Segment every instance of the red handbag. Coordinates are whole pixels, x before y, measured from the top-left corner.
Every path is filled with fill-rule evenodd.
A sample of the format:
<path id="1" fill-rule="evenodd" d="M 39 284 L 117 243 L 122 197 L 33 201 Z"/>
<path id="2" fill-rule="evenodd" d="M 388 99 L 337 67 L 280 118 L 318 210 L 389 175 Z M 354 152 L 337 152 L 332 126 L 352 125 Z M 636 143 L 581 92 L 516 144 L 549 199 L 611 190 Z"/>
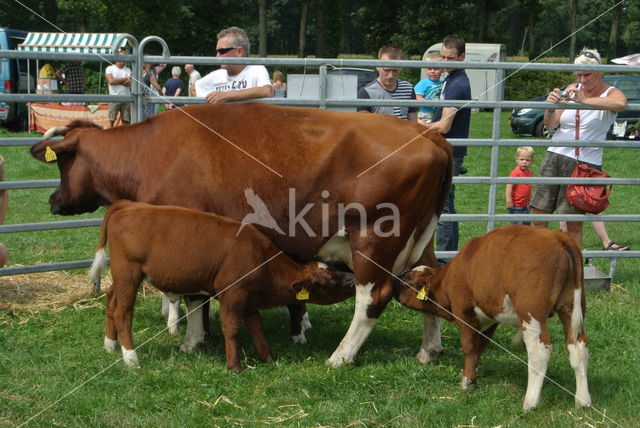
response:
<path id="1" fill-rule="evenodd" d="M 567 185 L 565 197 L 570 204 L 576 208 L 587 213 L 598 214 L 604 211 L 609 205 L 608 197 L 613 189 L 610 184 L 608 191 L 606 185 L 594 185 L 570 184 Z M 576 161 L 576 165 L 571 176 L 573 178 L 607 178 L 611 176 L 603 171 L 592 168 L 584 164 L 578 163 L 579 147 L 575 147 Z M 579 140 L 579 109 L 576 112 L 576 140 Z"/>

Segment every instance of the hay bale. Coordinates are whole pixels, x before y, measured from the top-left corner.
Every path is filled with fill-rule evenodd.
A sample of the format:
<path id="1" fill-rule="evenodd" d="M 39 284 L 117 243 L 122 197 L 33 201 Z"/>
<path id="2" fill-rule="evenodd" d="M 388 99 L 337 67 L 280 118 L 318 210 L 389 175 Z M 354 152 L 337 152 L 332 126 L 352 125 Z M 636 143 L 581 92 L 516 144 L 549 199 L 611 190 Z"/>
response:
<path id="1" fill-rule="evenodd" d="M 11 312 L 20 312 L 57 311 L 80 301 L 99 297 L 92 294 L 92 286 L 84 275 L 73 275 L 63 272 L 45 272 L 37 273 L 0 277 L 0 309 Z M 110 277 L 103 279 L 103 289 L 109 288 L 111 281 Z"/>

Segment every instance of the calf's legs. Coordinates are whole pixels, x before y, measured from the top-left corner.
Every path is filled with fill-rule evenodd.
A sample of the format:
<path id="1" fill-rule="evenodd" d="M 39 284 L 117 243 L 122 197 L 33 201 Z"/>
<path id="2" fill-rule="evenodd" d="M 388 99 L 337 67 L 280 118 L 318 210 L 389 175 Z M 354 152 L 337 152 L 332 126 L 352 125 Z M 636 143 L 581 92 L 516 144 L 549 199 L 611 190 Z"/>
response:
<path id="1" fill-rule="evenodd" d="M 544 380 L 551 351 L 550 338 L 546 323 L 546 318 L 539 321 L 532 317 L 528 322 L 523 321 L 521 325 L 523 332 L 523 337 L 528 356 L 528 383 L 523 405 L 523 410 L 528 411 L 536 407 L 539 403 L 541 390 Z"/>
<path id="2" fill-rule="evenodd" d="M 424 324 L 422 344 L 421 345 L 420 350 L 416 357 L 421 364 L 425 364 L 434 361 L 442 351 L 440 328 L 440 319 L 434 315 L 428 313 L 424 313 Z"/>
<path id="3" fill-rule="evenodd" d="M 188 299 L 184 299 L 187 306 L 187 327 L 184 342 L 180 347 L 181 352 L 192 352 L 196 347 L 204 342 L 205 333 L 203 328 L 202 319 L 202 314 L 203 308 L 200 300 Z"/>
<path id="4" fill-rule="evenodd" d="M 572 323 L 570 314 L 560 311 L 558 315 L 564 327 L 565 340 L 571 366 L 574 370 L 576 382 L 575 403 L 576 407 L 587 407 L 591 405 L 591 399 L 588 387 L 587 375 L 589 355 L 587 337 L 583 330 L 581 323 Z M 575 299 L 574 305 L 579 303 L 579 299 Z"/>
<path id="5" fill-rule="evenodd" d="M 264 361 L 270 361 L 272 358 L 272 354 L 263 332 L 261 318 L 258 311 L 246 314 L 245 313 L 244 322 L 251 336 L 260 358 Z"/>

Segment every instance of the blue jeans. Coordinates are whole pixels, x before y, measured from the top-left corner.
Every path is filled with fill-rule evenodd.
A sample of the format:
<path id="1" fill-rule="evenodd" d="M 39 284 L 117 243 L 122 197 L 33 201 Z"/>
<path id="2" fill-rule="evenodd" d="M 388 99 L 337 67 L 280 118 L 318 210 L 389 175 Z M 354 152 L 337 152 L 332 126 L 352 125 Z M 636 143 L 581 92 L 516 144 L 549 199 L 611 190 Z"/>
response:
<path id="1" fill-rule="evenodd" d="M 436 229 L 436 251 L 458 251 L 459 231 L 458 222 L 438 222 Z M 443 210 L 443 214 L 455 214 L 455 185 L 452 183 L 450 190 L 449 196 Z M 462 165 L 464 157 L 460 156 L 461 157 L 454 157 L 453 164 L 453 175 L 455 176 L 459 175 L 460 168 Z"/>
<path id="2" fill-rule="evenodd" d="M 526 207 L 522 207 L 514 206 L 510 209 L 508 209 L 508 213 L 511 214 L 530 214 L 530 210 Z M 511 224 L 514 225 L 531 225 L 531 222 L 527 221 L 512 221 Z"/>

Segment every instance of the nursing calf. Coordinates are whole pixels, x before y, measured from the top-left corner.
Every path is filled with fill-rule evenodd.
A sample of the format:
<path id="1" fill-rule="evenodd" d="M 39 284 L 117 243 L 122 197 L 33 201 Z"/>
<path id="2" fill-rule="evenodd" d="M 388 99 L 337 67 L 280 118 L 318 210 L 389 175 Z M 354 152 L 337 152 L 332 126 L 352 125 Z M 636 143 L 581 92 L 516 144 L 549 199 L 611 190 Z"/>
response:
<path id="1" fill-rule="evenodd" d="M 241 371 L 236 336 L 243 321 L 249 331 L 259 354 L 263 360 L 271 359 L 271 352 L 264 336 L 258 310 L 302 301 L 321 304 L 335 303 L 354 295 L 353 275 L 328 269 L 324 265 L 313 261 L 301 266 L 274 246 L 270 240 L 251 225 L 245 225 L 236 237 L 242 223 L 212 214 L 184 208 L 169 206 L 158 206 L 122 200 L 113 204 L 105 214 L 95 259 L 90 272 L 91 280 L 98 278 L 105 264 L 105 245 L 109 242 L 113 286 L 107 292 L 105 348 L 112 352 L 120 341 L 125 363 L 136 368 L 139 364 L 131 333 L 134 305 L 138 287 L 146 275 L 157 289 L 174 296 L 199 294 L 216 297 L 220 303 L 220 316 L 226 349 L 227 367 Z M 189 312 L 186 337 L 181 349 L 188 352 L 204 340 L 199 305 L 187 299 Z"/>
<path id="2" fill-rule="evenodd" d="M 429 319 L 435 315 L 459 325 L 464 362 L 461 388 L 467 389 L 476 383 L 476 372 L 479 358 L 499 323 L 515 325 L 522 331 L 528 355 L 528 383 L 523 405 L 525 412 L 538 406 L 551 349 L 547 319 L 557 312 L 563 326 L 570 363 L 575 372 L 576 382 L 575 403 L 577 407 L 591 405 L 587 381 L 588 358 L 587 337 L 583 329 L 586 306 L 583 283 L 582 253 L 567 233 L 526 226 L 506 226 L 469 241 L 451 262 L 438 272 L 426 267 L 419 267 L 405 273 L 401 282 L 395 283 L 395 296 L 402 305 L 425 312 L 425 331 L 419 359 L 423 362 L 431 361 L 441 349 L 439 331 L 426 328 L 440 326 Z"/>

